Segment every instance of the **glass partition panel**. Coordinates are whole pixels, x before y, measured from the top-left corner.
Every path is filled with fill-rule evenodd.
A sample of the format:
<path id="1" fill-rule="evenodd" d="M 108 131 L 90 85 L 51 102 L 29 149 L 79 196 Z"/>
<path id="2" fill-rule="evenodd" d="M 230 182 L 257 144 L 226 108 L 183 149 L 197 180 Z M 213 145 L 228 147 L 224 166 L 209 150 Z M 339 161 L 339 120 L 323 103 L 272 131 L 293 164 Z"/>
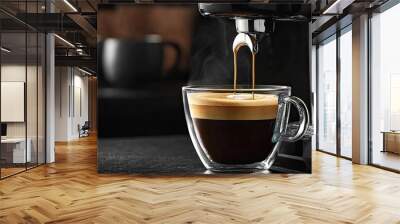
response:
<path id="1" fill-rule="evenodd" d="M 371 86 L 371 105 L 370 118 L 371 122 L 370 129 L 372 145 L 371 154 L 373 164 L 397 170 L 400 170 L 400 102 L 399 98 L 400 94 L 400 65 L 399 61 L 400 43 L 400 28 L 398 24 L 400 20 L 400 3 L 382 13 L 374 15 L 371 20 L 372 38 L 372 52 L 371 56 L 372 61 Z"/>
<path id="2" fill-rule="evenodd" d="M 352 157 L 352 37 L 351 26 L 347 31 L 340 36 L 340 149 L 341 155 L 350 158 Z"/>
<path id="3" fill-rule="evenodd" d="M 26 63 L 27 59 L 26 36 L 26 32 L 1 32 L 1 44 L 2 48 L 1 53 L 1 119 L 2 126 L 1 153 L 1 170 L 2 178 L 22 171 L 26 170 L 26 163 L 31 161 L 31 151 L 29 147 L 27 149 L 26 127 L 26 105 L 25 101 L 26 97 L 26 82 L 27 68 Z"/>
<path id="4" fill-rule="evenodd" d="M 37 0 L 33 1 L 0 1 L 0 6 L 9 13 L 0 12 L 0 41 L 1 53 L 0 61 L 1 71 L 0 76 L 1 104 L 0 108 L 1 114 L 0 118 L 1 124 L 0 165 L 0 178 L 6 177 L 36 166 L 45 163 L 45 70 L 46 51 L 45 48 L 46 42 L 45 35 L 33 27 L 28 25 L 13 17 L 12 15 L 24 16 L 24 13 L 41 13 L 45 12 L 45 0 Z"/>
<path id="5" fill-rule="evenodd" d="M 27 108 L 26 106 L 27 114 L 27 148 L 31 150 L 30 157 L 31 157 L 27 164 L 28 168 L 36 166 L 38 162 L 38 143 L 37 139 L 38 125 L 38 99 L 38 90 L 37 86 L 38 82 L 38 47 L 37 49 L 38 41 L 38 36 L 36 32 L 27 32 L 27 40 L 27 54 L 27 78 L 26 82 L 27 90 L 26 96 L 27 96 L 26 100 Z"/>
<path id="6" fill-rule="evenodd" d="M 336 69 L 336 37 L 334 36 L 325 42 L 318 46 L 318 95 L 317 97 L 318 101 L 317 105 L 318 115 L 318 134 L 317 138 L 318 146 L 317 144 L 318 149 L 324 151 L 336 154 L 336 92 L 336 78 L 337 74 Z"/>

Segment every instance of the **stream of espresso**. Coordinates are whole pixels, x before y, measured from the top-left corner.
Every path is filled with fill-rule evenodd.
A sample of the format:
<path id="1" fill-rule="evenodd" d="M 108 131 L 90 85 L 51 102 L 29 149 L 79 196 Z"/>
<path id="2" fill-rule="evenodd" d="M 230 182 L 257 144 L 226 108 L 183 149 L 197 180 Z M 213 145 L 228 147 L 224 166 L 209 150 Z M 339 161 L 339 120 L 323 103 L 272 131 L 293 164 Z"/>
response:
<path id="1" fill-rule="evenodd" d="M 234 83 L 233 85 L 234 93 L 236 93 L 237 87 L 237 67 L 237 55 L 240 48 L 236 48 L 238 49 L 233 50 L 234 62 Z M 255 67 L 255 57 L 256 53 L 254 52 L 252 52 L 252 85 L 252 89 L 254 90 L 255 89 L 255 78 L 256 74 Z M 252 91 L 252 97 L 254 100 L 254 92 L 255 91 Z"/>

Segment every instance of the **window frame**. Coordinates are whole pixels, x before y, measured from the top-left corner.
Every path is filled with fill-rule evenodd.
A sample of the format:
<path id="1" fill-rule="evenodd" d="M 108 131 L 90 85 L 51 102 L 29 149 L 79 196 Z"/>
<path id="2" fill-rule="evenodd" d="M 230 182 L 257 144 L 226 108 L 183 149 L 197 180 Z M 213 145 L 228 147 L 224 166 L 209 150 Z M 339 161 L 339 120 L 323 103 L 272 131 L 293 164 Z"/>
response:
<path id="1" fill-rule="evenodd" d="M 320 148 L 319 137 L 319 115 L 318 111 L 319 107 L 318 106 L 314 107 L 316 108 L 316 151 L 322 152 L 328 154 L 341 158 L 348 160 L 352 160 L 352 158 L 342 155 L 341 150 L 341 130 L 340 105 L 341 101 L 340 92 L 341 71 L 340 62 L 341 58 L 340 51 L 340 42 L 341 36 L 348 32 L 352 32 L 352 23 L 350 23 L 345 26 L 329 36 L 328 37 L 317 42 L 316 47 L 316 91 L 316 103 L 319 104 L 319 91 L 320 83 L 319 76 L 320 78 L 319 66 L 320 68 L 319 61 L 319 49 L 320 45 L 325 44 L 331 41 L 336 41 L 336 153 L 329 152 Z"/>
<path id="2" fill-rule="evenodd" d="M 379 164 L 373 163 L 373 145 L 372 116 L 373 116 L 372 111 L 373 104 L 372 103 L 372 82 L 373 70 L 372 63 L 373 65 L 372 58 L 373 51 L 372 47 L 373 43 L 372 26 L 372 20 L 375 14 L 381 14 L 395 6 L 400 5 L 400 0 L 389 0 L 375 9 L 368 11 L 368 69 L 368 153 L 367 151 L 368 159 L 368 165 L 379 168 L 385 170 L 397 173 L 400 173 L 400 170 L 392 168 Z"/>
<path id="3" fill-rule="evenodd" d="M 8 30 L 0 30 L 0 46 L 2 46 L 2 35 L 9 33 L 19 33 L 24 36 L 24 50 L 25 70 L 24 68 L 25 75 L 24 100 L 25 98 L 24 107 L 24 128 L 25 132 L 23 137 L 25 140 L 25 161 L 24 168 L 19 171 L 6 175 L 3 174 L 0 166 L 0 180 L 8 178 L 38 167 L 47 163 L 47 46 L 48 42 L 47 37 L 48 33 L 37 29 L 24 22 L 16 17 L 11 13 L 0 7 L 1 13 L 3 13 L 13 20 L 21 24 L 21 30 L 10 31 Z M 35 71 L 36 81 L 36 91 L 30 95 L 37 97 L 36 98 L 36 121 L 32 124 L 36 126 L 36 135 L 32 138 L 35 138 L 37 142 L 36 147 L 36 161 L 28 166 L 27 149 L 28 145 L 28 118 L 27 103 L 28 63 L 28 34 L 34 35 L 36 38 L 36 43 L 35 52 L 36 58 L 32 64 L 36 67 Z M 43 95 L 42 101 L 43 105 L 41 105 L 44 114 L 39 115 L 39 80 L 38 82 L 40 60 L 39 59 L 39 43 L 42 44 L 43 49 L 41 49 L 42 57 L 41 59 L 43 63 L 41 72 L 43 88 L 42 97 Z M 43 162 L 39 162 L 39 116 L 42 116 L 41 119 L 43 127 L 43 141 L 42 150 L 43 154 L 40 156 Z M 43 0 L 35 0 L 30 3 L 36 4 L 35 14 L 39 12 L 39 2 L 43 2 Z M 0 82 L 2 81 L 1 70 L 3 63 L 3 59 L 0 53 Z M 28 11 L 27 5 L 28 1 L 24 1 L 20 2 L 24 4 L 25 12 L 25 16 L 27 15 Z M 0 143 L 0 158 L 2 151 L 2 147 Z M 46 6 L 46 12 L 48 10 Z M 1 111 L 1 104 L 0 109 Z"/>

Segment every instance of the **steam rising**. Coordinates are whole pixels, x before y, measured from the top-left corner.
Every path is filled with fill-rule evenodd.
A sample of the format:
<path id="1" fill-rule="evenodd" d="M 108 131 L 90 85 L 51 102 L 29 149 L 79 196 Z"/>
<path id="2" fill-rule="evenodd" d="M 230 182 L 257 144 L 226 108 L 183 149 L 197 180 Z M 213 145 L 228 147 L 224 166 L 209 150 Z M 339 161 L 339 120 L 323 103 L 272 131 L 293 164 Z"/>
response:
<path id="1" fill-rule="evenodd" d="M 229 85 L 233 84 L 233 60 L 232 45 L 236 32 L 234 23 L 230 20 L 223 19 L 207 18 L 203 18 L 202 17 L 194 38 L 194 45 L 192 51 L 192 58 L 191 73 L 189 81 L 189 85 L 212 85 L 216 84 L 221 85 Z M 248 49 L 244 48 L 239 51 L 238 60 L 238 82 L 242 84 L 250 84 L 251 77 L 250 52 Z"/>

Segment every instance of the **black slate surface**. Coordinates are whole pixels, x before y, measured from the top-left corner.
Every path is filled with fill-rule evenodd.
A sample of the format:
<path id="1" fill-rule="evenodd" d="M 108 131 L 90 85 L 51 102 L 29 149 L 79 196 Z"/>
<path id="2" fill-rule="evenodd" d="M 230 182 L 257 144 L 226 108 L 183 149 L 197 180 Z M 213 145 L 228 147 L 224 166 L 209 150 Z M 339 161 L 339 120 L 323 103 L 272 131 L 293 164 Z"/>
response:
<path id="1" fill-rule="evenodd" d="M 209 174 L 200 161 L 189 137 L 185 135 L 173 135 L 167 136 L 125 138 L 117 138 L 99 139 L 98 156 L 98 171 L 101 173 L 117 173 L 121 172 L 125 173 L 148 174 L 180 175 L 197 174 Z M 270 172 L 289 173 L 296 173 L 296 171 L 280 167 L 273 166 Z"/>
<path id="2" fill-rule="evenodd" d="M 99 142 L 98 166 L 99 172 L 118 172 L 141 173 L 200 173 L 205 171 L 204 167 L 198 158 L 196 153 L 188 136 L 180 135 L 173 135 L 171 136 L 144 137 L 128 138 L 118 138 L 100 139 Z"/>

